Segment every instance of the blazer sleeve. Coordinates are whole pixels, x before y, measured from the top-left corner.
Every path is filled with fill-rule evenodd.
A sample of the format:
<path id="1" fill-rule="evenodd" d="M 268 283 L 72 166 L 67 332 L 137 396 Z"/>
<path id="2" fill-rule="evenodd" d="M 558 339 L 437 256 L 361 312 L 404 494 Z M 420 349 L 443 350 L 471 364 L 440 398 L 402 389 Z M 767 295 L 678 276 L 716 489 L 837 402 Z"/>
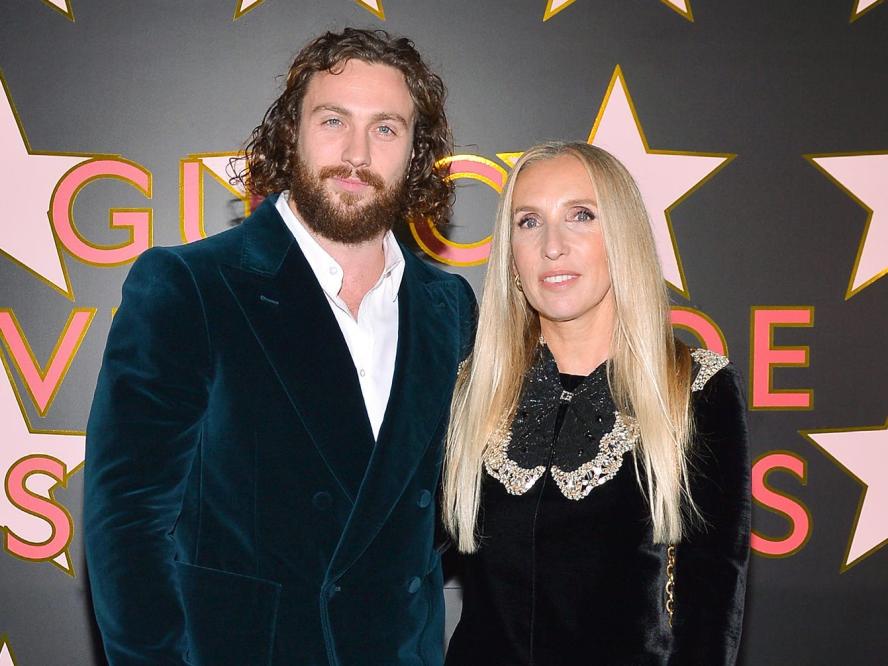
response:
<path id="1" fill-rule="evenodd" d="M 750 469 L 745 404 L 737 372 L 733 365 L 728 365 L 713 376 L 700 391 L 694 394 L 695 439 L 690 459 L 691 493 L 701 515 L 697 521 L 692 520 L 688 533 L 676 549 L 673 631 L 675 640 L 671 664 L 712 666 L 735 663 L 741 635 L 749 551 L 751 504 Z"/>
<path id="2" fill-rule="evenodd" d="M 477 326 L 478 308 L 476 297 L 472 288 L 466 279 L 461 276 L 457 275 L 461 288 L 459 329 L 460 331 L 460 352 L 459 357 L 461 363 L 472 351 Z"/>
<path id="3" fill-rule="evenodd" d="M 471 286 L 462 276 L 455 274 L 459 284 L 459 298 L 458 302 L 459 312 L 459 362 L 462 363 L 468 356 L 472 352 L 477 325 L 478 309 L 477 301 Z M 439 480 L 436 493 L 435 549 L 442 555 L 451 549 L 452 541 L 444 526 L 441 512 L 443 493 L 443 475 Z M 449 558 L 444 564 L 448 574 L 452 568 Z"/>
<path id="4" fill-rule="evenodd" d="M 174 564 L 174 546 L 171 535 L 182 505 L 185 482 L 200 440 L 201 426 L 207 403 L 210 368 L 208 332 L 197 287 L 189 268 L 178 255 L 161 247 L 142 253 L 124 283 L 122 301 L 111 327 L 87 428 L 84 513 L 85 544 L 94 608 L 110 665 L 184 664 L 188 662 L 184 615 Z"/>

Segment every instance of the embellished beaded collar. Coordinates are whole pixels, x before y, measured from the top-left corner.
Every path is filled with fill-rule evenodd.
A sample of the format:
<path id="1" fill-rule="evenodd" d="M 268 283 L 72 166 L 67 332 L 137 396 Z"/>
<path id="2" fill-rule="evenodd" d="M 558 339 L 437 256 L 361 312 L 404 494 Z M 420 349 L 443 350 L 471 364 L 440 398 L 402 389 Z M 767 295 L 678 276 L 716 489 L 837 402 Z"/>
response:
<path id="1" fill-rule="evenodd" d="M 600 364 L 573 392 L 563 391 L 556 363 L 547 346 L 540 345 L 536 358 L 527 375 L 514 419 L 499 430 L 485 456 L 484 465 L 488 474 L 499 481 L 511 495 L 523 495 L 542 477 L 548 466 L 551 451 L 551 475 L 563 495 L 570 500 L 582 500 L 594 489 L 612 479 L 622 467 L 624 456 L 636 446 L 640 433 L 635 419 L 618 411 L 613 403 L 608 384 L 606 363 Z M 692 390 L 699 391 L 711 377 L 728 363 L 728 359 L 709 350 L 693 349 L 691 354 L 697 368 Z M 558 411 L 563 404 L 564 408 L 563 422 L 553 452 L 552 445 Z"/>

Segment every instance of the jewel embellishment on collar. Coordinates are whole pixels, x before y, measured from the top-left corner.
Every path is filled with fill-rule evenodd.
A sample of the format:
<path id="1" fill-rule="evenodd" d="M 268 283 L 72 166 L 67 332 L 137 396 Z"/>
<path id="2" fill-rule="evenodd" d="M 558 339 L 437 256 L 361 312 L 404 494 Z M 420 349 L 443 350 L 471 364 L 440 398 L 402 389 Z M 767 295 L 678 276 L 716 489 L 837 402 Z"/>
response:
<path id="1" fill-rule="evenodd" d="M 508 492 L 513 495 L 522 495 L 528 491 L 545 472 L 546 467 L 542 465 L 527 469 L 520 466 L 508 457 L 508 447 L 511 440 L 511 430 L 507 425 L 500 428 L 494 438 L 495 444 L 490 448 L 485 456 L 484 465 L 488 474 L 500 481 Z"/>
<path id="2" fill-rule="evenodd" d="M 601 438 L 597 455 L 590 461 L 571 472 L 565 472 L 556 466 L 552 466 L 551 471 L 552 476 L 564 496 L 572 500 L 580 500 L 587 496 L 592 490 L 613 478 L 622 466 L 624 455 L 633 449 L 639 438 L 640 431 L 636 421 L 630 417 L 624 417 L 618 410 L 615 414 L 615 422 L 612 430 Z"/>
<path id="3" fill-rule="evenodd" d="M 622 467 L 624 455 L 634 448 L 640 436 L 639 428 L 634 418 L 625 416 L 615 411 L 615 422 L 613 428 L 600 439 L 598 455 L 572 472 L 565 472 L 557 466 L 551 466 L 551 473 L 562 494 L 568 499 L 575 500 L 583 499 L 595 488 L 612 479 Z M 506 490 L 513 495 L 523 495 L 541 478 L 546 469 L 545 464 L 525 469 L 508 457 L 508 450 L 511 439 L 511 431 L 502 427 L 493 441 L 498 442 L 492 446 L 485 457 L 484 465 L 488 474 L 502 483 Z"/>
<path id="4" fill-rule="evenodd" d="M 635 419 L 614 410 L 614 422 L 609 432 L 600 437 L 596 456 L 569 473 L 551 463 L 551 474 L 561 493 L 568 499 L 577 501 L 586 497 L 596 488 L 614 478 L 621 468 L 625 455 L 634 449 L 640 440 L 640 430 Z M 508 454 L 512 439 L 512 424 L 507 422 L 498 428 L 484 457 L 484 466 L 487 473 L 500 482 L 511 495 L 524 495 L 543 475 L 548 467 L 542 465 L 526 468 L 511 459 Z M 554 364 L 551 360 L 548 374 L 544 362 L 538 362 L 531 370 L 528 383 L 530 395 L 523 398 L 529 410 L 539 409 L 541 405 L 549 404 L 554 410 L 556 395 L 561 403 L 570 403 L 569 410 L 581 409 L 588 401 L 590 386 L 586 383 L 572 393 L 558 387 L 559 392 L 547 393 L 556 386 Z M 712 377 L 730 362 L 726 357 L 706 349 L 693 349 L 690 354 L 699 368 L 691 386 L 693 392 L 700 391 Z"/>

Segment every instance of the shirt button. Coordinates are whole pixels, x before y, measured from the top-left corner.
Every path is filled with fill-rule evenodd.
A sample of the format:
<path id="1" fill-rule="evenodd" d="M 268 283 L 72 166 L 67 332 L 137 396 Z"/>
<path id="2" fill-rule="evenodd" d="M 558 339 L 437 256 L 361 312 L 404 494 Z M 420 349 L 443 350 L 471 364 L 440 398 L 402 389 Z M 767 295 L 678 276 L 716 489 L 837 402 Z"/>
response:
<path id="1" fill-rule="evenodd" d="M 420 589 L 421 583 L 420 578 L 416 577 L 412 577 L 408 582 L 407 589 L 410 594 L 414 594 Z"/>
<path id="2" fill-rule="evenodd" d="M 338 268 L 334 266 L 330 266 L 329 269 L 329 273 L 332 275 L 336 275 L 338 272 Z"/>
<path id="3" fill-rule="evenodd" d="M 417 503 L 420 508 L 425 508 L 429 506 L 431 502 L 431 493 L 427 490 L 422 490 L 419 496 Z"/>
<path id="4" fill-rule="evenodd" d="M 360 369 L 359 374 L 361 377 L 365 377 L 366 373 L 364 369 Z"/>

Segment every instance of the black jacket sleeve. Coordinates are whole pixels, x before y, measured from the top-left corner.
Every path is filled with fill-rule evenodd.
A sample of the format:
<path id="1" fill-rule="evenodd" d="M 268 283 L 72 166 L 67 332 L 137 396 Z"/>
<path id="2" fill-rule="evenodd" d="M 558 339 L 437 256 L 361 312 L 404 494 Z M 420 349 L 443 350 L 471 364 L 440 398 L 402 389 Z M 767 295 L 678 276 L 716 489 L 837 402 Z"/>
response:
<path id="1" fill-rule="evenodd" d="M 738 374 L 733 365 L 728 365 L 713 376 L 693 397 L 695 436 L 690 458 L 691 493 L 701 516 L 691 522 L 687 535 L 677 547 L 676 556 L 673 627 L 675 642 L 671 664 L 716 666 L 735 663 L 741 634 L 749 550 L 751 506 L 750 469 L 745 405 Z"/>

